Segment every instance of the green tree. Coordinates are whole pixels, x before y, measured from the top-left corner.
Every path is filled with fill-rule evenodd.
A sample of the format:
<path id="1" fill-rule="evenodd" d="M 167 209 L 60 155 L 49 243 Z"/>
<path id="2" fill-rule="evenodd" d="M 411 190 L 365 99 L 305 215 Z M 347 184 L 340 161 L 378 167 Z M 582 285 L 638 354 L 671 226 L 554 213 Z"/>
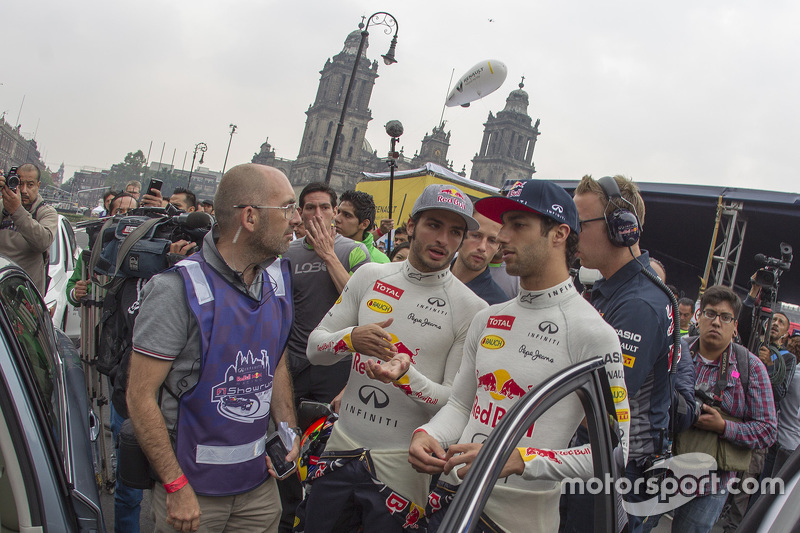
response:
<path id="1" fill-rule="evenodd" d="M 135 152 L 129 152 L 125 157 L 123 162 L 112 165 L 106 180 L 106 186 L 116 190 L 122 190 L 127 182 L 133 180 L 141 181 L 144 173 L 146 162 L 146 158 L 142 150 L 138 150 Z"/>

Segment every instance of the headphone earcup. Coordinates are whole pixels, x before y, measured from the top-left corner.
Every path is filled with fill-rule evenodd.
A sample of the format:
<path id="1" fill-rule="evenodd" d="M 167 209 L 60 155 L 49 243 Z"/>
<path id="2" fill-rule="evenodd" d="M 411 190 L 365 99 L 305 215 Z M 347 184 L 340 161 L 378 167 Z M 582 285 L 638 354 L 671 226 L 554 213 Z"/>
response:
<path id="1" fill-rule="evenodd" d="M 635 245 L 639 241 L 640 233 L 638 218 L 630 211 L 623 209 L 618 209 L 606 216 L 606 220 L 609 238 L 615 246 L 628 247 Z"/>

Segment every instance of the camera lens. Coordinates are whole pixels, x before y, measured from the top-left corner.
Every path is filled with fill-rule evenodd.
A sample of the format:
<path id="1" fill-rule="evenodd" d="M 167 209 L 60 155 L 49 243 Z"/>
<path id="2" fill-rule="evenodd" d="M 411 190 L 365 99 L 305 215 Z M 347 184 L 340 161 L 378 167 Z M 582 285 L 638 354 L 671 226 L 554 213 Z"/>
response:
<path id="1" fill-rule="evenodd" d="M 14 174 L 11 175 L 6 178 L 6 183 L 9 189 L 16 191 L 18 186 L 20 182 L 18 175 Z"/>

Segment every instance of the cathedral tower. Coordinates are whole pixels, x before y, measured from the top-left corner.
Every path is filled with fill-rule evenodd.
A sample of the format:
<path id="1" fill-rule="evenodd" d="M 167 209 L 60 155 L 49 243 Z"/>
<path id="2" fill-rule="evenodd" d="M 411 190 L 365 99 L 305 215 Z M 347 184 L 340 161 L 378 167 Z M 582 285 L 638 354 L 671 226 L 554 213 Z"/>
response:
<path id="1" fill-rule="evenodd" d="M 332 58 L 327 60 L 323 68 L 315 101 L 306 111 L 307 119 L 298 157 L 292 167 L 291 179 L 292 185 L 303 185 L 316 181 L 324 181 L 330 154 L 362 32 L 357 30 L 350 33 L 346 39 L 343 50 Z M 354 187 L 364 168 L 363 160 L 367 155 L 363 149 L 366 129 L 372 118 L 369 103 L 377 74 L 377 61 L 370 62 L 366 56 L 368 40 L 364 46 L 349 104 L 330 184 L 339 192 Z"/>
<path id="2" fill-rule="evenodd" d="M 529 100 L 528 93 L 523 90 L 524 84 L 520 82 L 519 89 L 512 91 L 507 98 L 505 108 L 494 116 L 490 111 L 485 127 L 480 151 L 474 156 L 470 179 L 499 187 L 508 179 L 530 179 L 535 170 L 532 158 L 536 141 L 539 134 L 538 128 L 540 121 L 536 120 L 535 125 L 531 125 L 532 120 L 527 111 Z"/>

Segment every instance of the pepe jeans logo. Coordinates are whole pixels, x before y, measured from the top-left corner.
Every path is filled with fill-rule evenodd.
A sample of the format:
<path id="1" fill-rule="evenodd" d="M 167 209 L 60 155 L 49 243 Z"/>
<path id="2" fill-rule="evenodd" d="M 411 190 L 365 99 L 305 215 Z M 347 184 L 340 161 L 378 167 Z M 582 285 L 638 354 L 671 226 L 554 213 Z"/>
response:
<path id="1" fill-rule="evenodd" d="M 384 301 L 379 299 L 370 299 L 367 303 L 367 307 L 374 311 L 379 313 L 386 314 L 391 313 L 393 309 L 391 305 Z"/>
<path id="2" fill-rule="evenodd" d="M 427 302 L 431 305 L 433 305 L 437 307 L 444 307 L 446 304 L 445 300 L 441 298 L 437 297 L 430 297 L 432 298 L 428 298 Z"/>
<path id="3" fill-rule="evenodd" d="M 559 330 L 558 326 L 554 323 L 550 321 L 544 321 L 539 324 L 538 328 L 542 333 L 546 333 L 551 335 L 557 333 Z"/>

